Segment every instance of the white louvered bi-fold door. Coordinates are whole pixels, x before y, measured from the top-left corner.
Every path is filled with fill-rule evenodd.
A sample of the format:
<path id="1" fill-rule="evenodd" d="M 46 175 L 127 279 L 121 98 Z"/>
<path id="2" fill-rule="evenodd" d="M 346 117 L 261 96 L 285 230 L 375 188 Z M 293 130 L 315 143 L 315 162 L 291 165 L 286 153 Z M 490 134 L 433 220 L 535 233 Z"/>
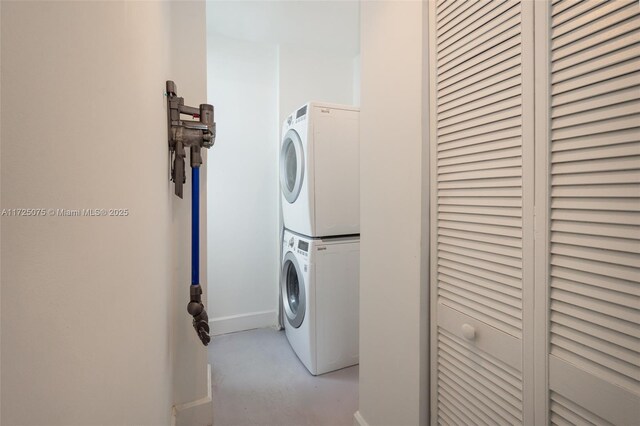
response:
<path id="1" fill-rule="evenodd" d="M 532 283 L 527 277 L 533 259 L 524 255 L 532 244 L 532 237 L 525 231 L 525 225 L 531 226 L 532 210 L 524 196 L 525 182 L 532 181 L 532 168 L 527 168 L 522 154 L 532 149 L 533 112 L 526 95 L 532 96 L 532 74 L 526 75 L 525 67 L 532 68 L 532 51 L 526 52 L 525 46 L 532 43 L 532 3 L 513 1 L 492 1 L 442 0 L 431 3 L 429 12 L 430 40 L 431 209 L 432 215 L 431 245 L 432 319 L 432 422 L 447 425 L 515 425 L 524 423 L 526 416 L 523 402 L 525 398 L 523 360 L 523 337 L 528 315 L 522 301 Z"/>
<path id="2" fill-rule="evenodd" d="M 637 0 L 601 1 L 553 1 L 547 5 L 550 109 L 548 119 L 550 138 L 548 154 L 549 253 L 548 264 L 548 346 L 549 420 L 553 425 L 597 424 L 640 425 L 640 6 Z"/>

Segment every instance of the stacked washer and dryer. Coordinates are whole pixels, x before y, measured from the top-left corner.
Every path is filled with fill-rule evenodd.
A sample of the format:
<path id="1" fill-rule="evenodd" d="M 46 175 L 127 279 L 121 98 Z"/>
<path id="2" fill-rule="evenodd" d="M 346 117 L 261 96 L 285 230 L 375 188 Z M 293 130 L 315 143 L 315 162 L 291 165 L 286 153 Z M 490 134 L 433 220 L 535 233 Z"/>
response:
<path id="1" fill-rule="evenodd" d="M 312 375 L 316 375 L 357 364 L 359 356 L 358 320 L 359 316 L 359 109 L 349 106 L 310 102 L 293 112 L 283 124 L 280 160 L 281 201 L 285 228 L 282 249 L 281 290 L 285 316 L 284 320 L 286 335 L 294 351 Z"/>

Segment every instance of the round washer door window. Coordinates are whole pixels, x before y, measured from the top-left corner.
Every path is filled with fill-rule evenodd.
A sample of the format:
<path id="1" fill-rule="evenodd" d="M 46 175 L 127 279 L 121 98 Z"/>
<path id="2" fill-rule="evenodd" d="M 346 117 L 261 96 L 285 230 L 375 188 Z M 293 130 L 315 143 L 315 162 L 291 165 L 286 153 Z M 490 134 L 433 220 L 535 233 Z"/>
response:
<path id="1" fill-rule="evenodd" d="M 290 203 L 295 202 L 300 192 L 304 176 L 304 157 L 302 143 L 298 134 L 295 130 L 291 129 L 284 135 L 280 157 L 280 178 L 281 190 L 286 200 Z"/>
<path id="2" fill-rule="evenodd" d="M 283 265 L 281 286 L 282 290 L 283 303 L 286 316 L 289 323 L 292 327 L 297 328 L 302 324 L 305 315 L 306 307 L 306 295 L 305 284 L 297 261 L 292 252 L 288 252 L 285 256 Z"/>

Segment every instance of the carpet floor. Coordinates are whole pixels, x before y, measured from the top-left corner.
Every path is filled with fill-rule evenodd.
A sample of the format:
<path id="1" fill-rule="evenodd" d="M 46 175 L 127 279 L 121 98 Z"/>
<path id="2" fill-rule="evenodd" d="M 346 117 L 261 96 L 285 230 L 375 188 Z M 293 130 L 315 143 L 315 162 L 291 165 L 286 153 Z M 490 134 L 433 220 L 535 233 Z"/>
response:
<path id="1" fill-rule="evenodd" d="M 214 414 L 213 426 L 353 426 L 353 413 L 358 409 L 358 365 L 314 377 L 305 368 L 289 345 L 284 332 L 271 329 L 257 329 L 213 337 L 208 358 L 212 367 L 212 378 Z"/>

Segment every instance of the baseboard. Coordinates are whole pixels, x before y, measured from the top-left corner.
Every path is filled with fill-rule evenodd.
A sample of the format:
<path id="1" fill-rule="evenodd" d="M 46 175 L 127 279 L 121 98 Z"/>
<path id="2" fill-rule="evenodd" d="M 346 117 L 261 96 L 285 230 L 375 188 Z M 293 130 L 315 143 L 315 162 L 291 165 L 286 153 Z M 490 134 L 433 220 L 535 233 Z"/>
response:
<path id="1" fill-rule="evenodd" d="M 362 416 L 359 411 L 359 410 L 354 413 L 354 426 L 369 426 L 365 419 Z"/>
<path id="2" fill-rule="evenodd" d="M 207 396 L 197 400 L 174 406 L 172 412 L 171 426 L 211 426 L 213 423 L 213 407 L 212 394 L 211 371 L 211 365 L 207 364 Z"/>
<path id="3" fill-rule="evenodd" d="M 271 327 L 276 326 L 277 322 L 277 310 L 270 311 L 254 312 L 245 314 L 223 317 L 214 318 L 210 319 L 209 323 L 212 335 L 218 335 L 253 329 Z"/>

